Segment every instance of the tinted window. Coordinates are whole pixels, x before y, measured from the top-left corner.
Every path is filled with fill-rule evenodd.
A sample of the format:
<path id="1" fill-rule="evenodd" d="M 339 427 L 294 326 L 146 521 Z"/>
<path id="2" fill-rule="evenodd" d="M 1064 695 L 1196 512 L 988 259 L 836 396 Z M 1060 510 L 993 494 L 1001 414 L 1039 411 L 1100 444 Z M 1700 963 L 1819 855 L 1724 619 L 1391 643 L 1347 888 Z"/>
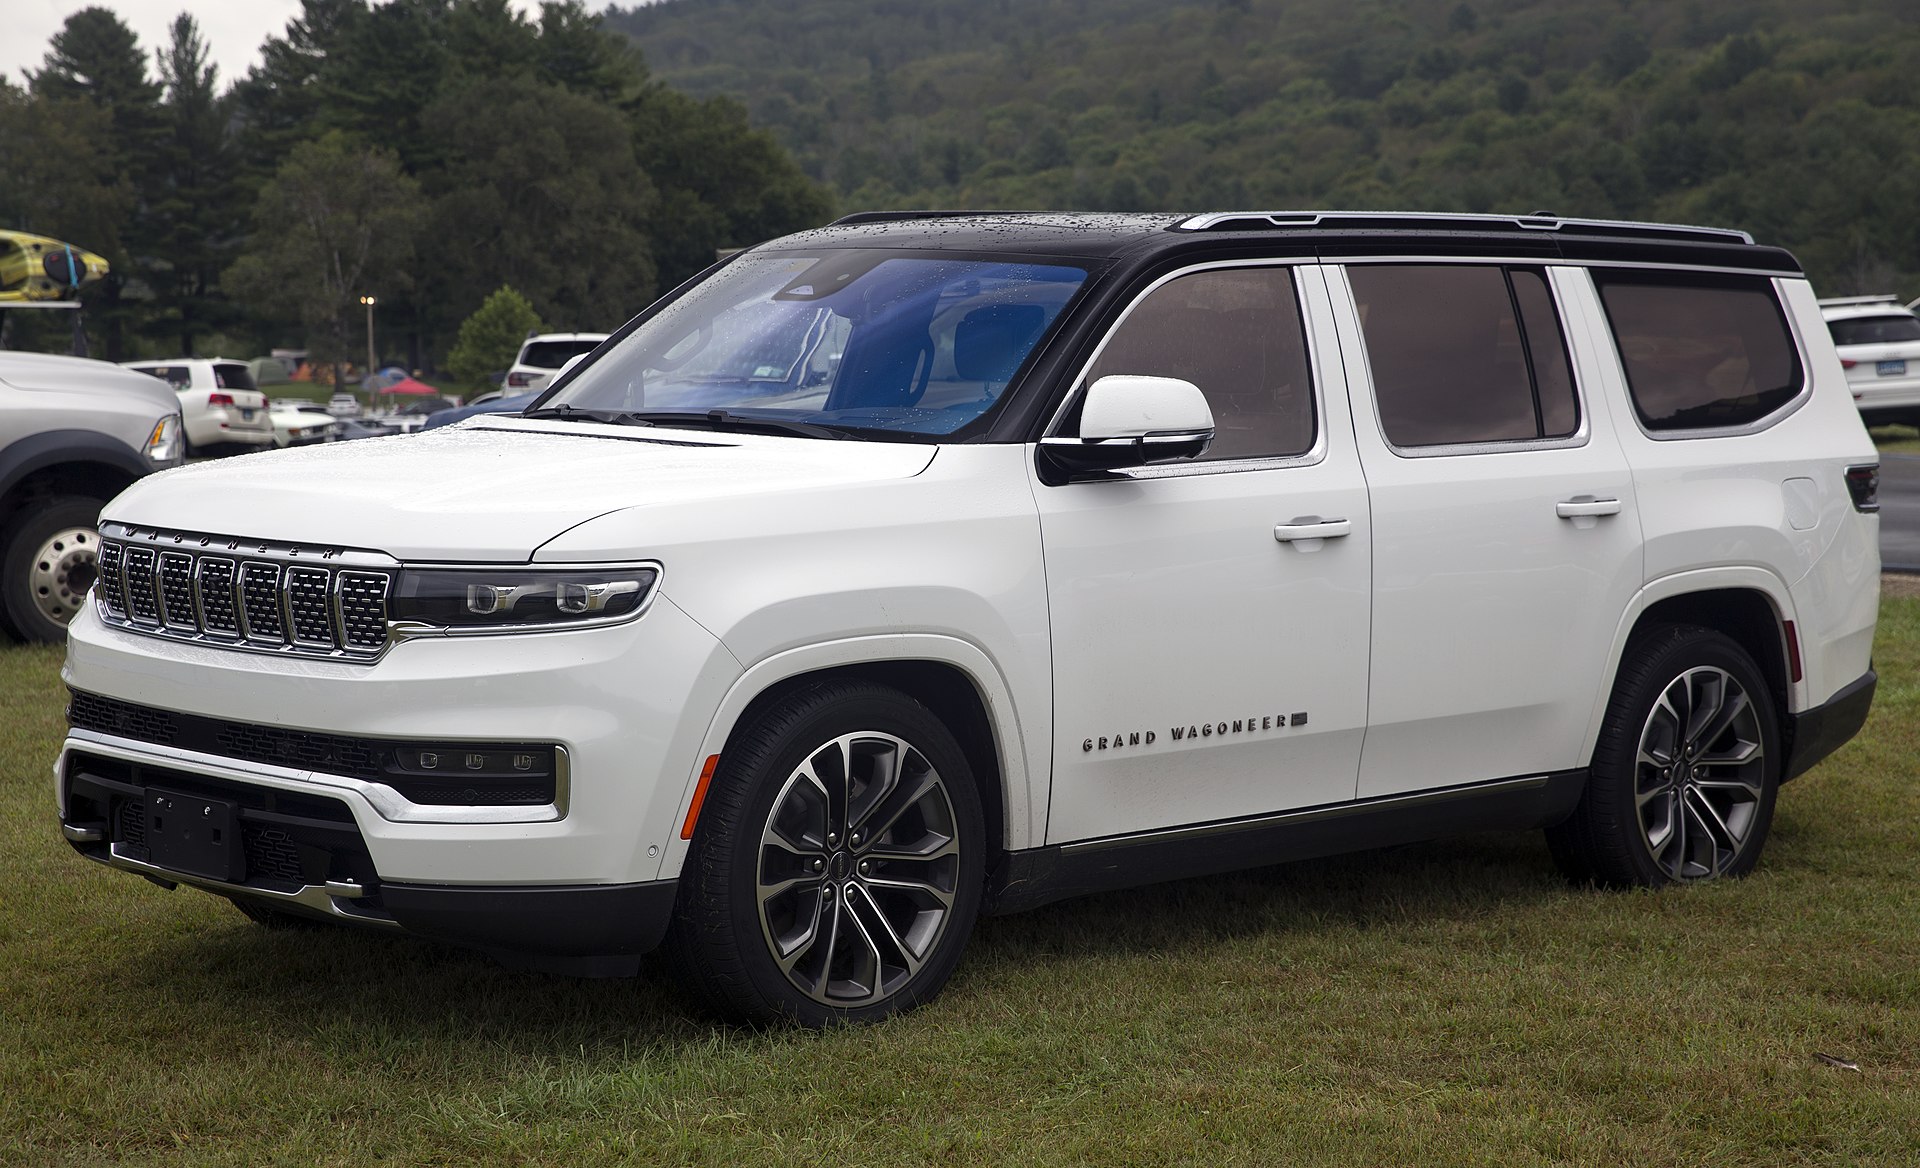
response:
<path id="1" fill-rule="evenodd" d="M 212 368 L 216 386 L 221 388 L 238 389 L 256 389 L 256 384 L 248 366 L 243 363 L 215 363 Z"/>
<path id="2" fill-rule="evenodd" d="M 1920 340 L 1920 319 L 1908 312 L 1895 315 L 1875 316 L 1829 321 L 1828 326 L 1836 345 L 1851 345 L 1899 342 Z"/>
<path id="3" fill-rule="evenodd" d="M 1394 446 L 1415 447 L 1535 440 L 1571 436 L 1578 428 L 1578 408 L 1562 334 L 1543 271 L 1525 268 L 1505 269 L 1495 266 L 1357 265 L 1347 271 L 1366 341 L 1381 429 Z"/>
<path id="4" fill-rule="evenodd" d="M 1770 282 L 1756 277 L 1716 277 L 1645 272 L 1595 270 L 1594 274 L 1619 348 L 1636 411 L 1645 427 L 1654 431 L 1728 427 L 1753 423 L 1795 399 L 1802 385 L 1802 370 Z"/>
<path id="5" fill-rule="evenodd" d="M 176 390 L 183 390 L 191 387 L 191 371 L 188 367 L 166 366 L 155 366 L 140 368 L 139 371 L 164 381 L 171 385 Z"/>
<path id="6" fill-rule="evenodd" d="M 1110 339 L 1087 376 L 1088 385 L 1098 377 L 1123 374 L 1171 377 L 1191 381 L 1204 392 L 1214 416 L 1216 437 L 1203 457 L 1207 460 L 1300 455 L 1312 447 L 1315 425 L 1306 347 L 1291 271 L 1287 268 L 1212 270 L 1185 276 L 1162 285 L 1137 303 Z"/>
<path id="7" fill-rule="evenodd" d="M 592 351 L 600 342 L 596 340 L 557 341 L 532 342 L 526 345 L 518 363 L 544 369 L 558 369 L 571 357 Z"/>

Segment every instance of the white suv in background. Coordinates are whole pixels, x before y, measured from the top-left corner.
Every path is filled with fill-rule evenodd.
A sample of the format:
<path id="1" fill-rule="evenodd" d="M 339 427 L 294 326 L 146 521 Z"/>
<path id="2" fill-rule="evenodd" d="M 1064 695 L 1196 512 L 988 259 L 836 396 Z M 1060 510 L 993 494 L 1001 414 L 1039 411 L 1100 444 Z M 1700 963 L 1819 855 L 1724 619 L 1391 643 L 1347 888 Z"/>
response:
<path id="1" fill-rule="evenodd" d="M 551 333 L 528 335 L 502 384 L 501 393 L 510 397 L 543 389 L 570 358 L 589 353 L 610 335 L 605 333 Z"/>
<path id="2" fill-rule="evenodd" d="M 70 730 L 55 775 L 64 835 L 97 863 L 227 896 L 257 920 L 294 914 L 457 941 L 523 963 L 583 974 L 629 974 L 663 940 L 691 988 L 727 1016 L 822 1025 L 877 1019 L 927 1000 L 953 971 L 977 917 L 1106 889 L 1493 828 L 1545 828 L 1556 861 L 1578 882 L 1648 887 L 1742 875 L 1758 862 L 1780 789 L 1858 731 L 1871 705 L 1878 581 L 1876 458 L 1798 262 L 1735 231 L 1538 218 L 1290 213 L 1200 215 L 865 214 L 752 249 L 651 308 L 522 416 L 477 416 L 406 442 L 279 452 L 136 485 L 106 507 L 98 594 L 69 635 Z"/>
<path id="3" fill-rule="evenodd" d="M 148 374 L 172 385 L 180 400 L 189 456 L 263 449 L 275 446 L 275 434 L 266 395 L 258 389 L 247 362 L 217 358 L 181 358 L 169 360 L 121 362 L 127 368 Z"/>
<path id="4" fill-rule="evenodd" d="M 1891 295 L 1823 299 L 1819 303 L 1857 407 L 1868 426 L 1895 423 L 1920 426 L 1920 317 Z"/>

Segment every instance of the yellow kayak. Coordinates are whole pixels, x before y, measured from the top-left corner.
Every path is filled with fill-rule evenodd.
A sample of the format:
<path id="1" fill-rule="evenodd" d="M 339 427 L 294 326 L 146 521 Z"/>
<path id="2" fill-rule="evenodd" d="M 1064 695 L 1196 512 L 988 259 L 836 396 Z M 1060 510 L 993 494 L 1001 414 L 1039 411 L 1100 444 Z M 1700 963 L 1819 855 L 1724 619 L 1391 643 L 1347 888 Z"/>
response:
<path id="1" fill-rule="evenodd" d="M 54 301 L 70 299 L 80 287 L 97 281 L 109 272 L 108 262 L 100 256 L 59 240 L 22 232 L 0 229 L 0 303 L 27 301 Z"/>

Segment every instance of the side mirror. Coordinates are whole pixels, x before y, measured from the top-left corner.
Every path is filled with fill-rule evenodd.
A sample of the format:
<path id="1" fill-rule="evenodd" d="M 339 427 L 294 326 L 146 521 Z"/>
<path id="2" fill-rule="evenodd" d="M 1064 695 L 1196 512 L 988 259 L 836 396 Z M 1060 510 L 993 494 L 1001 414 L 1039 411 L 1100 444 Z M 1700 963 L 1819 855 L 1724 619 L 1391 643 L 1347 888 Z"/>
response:
<path id="1" fill-rule="evenodd" d="M 1116 375 L 1099 378 L 1084 392 L 1078 435 L 1042 438 L 1039 459 L 1051 483 L 1103 477 L 1116 469 L 1199 457 L 1214 437 L 1214 420 L 1204 394 L 1195 384 L 1181 379 L 1144 376 Z"/>

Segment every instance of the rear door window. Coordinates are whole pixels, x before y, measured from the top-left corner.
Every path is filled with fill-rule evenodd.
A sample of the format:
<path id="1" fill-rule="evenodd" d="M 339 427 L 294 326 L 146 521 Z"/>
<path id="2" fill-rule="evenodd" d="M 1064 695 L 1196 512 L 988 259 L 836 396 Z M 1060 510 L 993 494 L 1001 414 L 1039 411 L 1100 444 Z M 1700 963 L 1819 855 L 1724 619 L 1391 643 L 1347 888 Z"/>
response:
<path id="1" fill-rule="evenodd" d="M 1620 354 L 1634 407 L 1642 425 L 1651 433 L 1743 427 L 1759 422 L 1797 399 L 1805 382 L 1801 362 L 1772 285 L 1767 278 L 1598 268 L 1593 273 Z"/>
<path id="2" fill-rule="evenodd" d="M 166 382 L 177 391 L 185 390 L 191 387 L 191 369 L 183 366 L 152 366 L 141 368 L 138 370 Z"/>
<path id="3" fill-rule="evenodd" d="M 1564 439 L 1578 432 L 1580 415 L 1562 331 L 1543 269 L 1486 265 L 1382 265 L 1353 265 L 1347 271 L 1365 339 L 1382 433 L 1394 447 L 1413 448 Z"/>

